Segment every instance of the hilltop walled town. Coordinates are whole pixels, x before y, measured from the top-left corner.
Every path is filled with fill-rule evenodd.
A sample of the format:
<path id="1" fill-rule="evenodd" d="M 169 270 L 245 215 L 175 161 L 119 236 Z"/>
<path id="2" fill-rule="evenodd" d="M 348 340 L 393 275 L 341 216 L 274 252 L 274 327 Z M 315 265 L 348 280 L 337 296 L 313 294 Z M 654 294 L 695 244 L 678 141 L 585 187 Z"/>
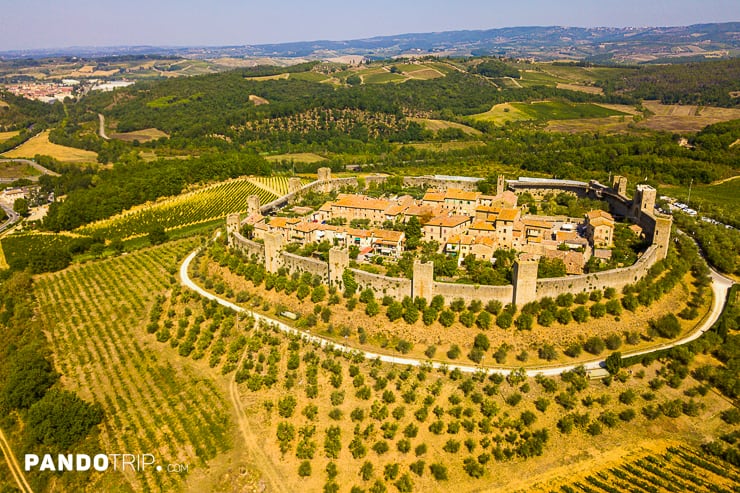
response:
<path id="1" fill-rule="evenodd" d="M 354 256 L 360 261 L 382 256 L 398 259 L 404 251 L 407 239 L 403 226 L 414 220 L 419 224 L 423 240 L 436 246 L 439 252 L 456 258 L 459 266 L 469 254 L 480 260 L 496 262 L 495 253 L 501 249 L 518 251 L 512 284 L 504 286 L 455 285 L 454 296 L 470 298 L 485 296 L 508 302 L 522 303 L 564 291 L 587 291 L 611 286 L 618 288 L 643 276 L 654 262 L 665 257 L 672 219 L 655 212 L 655 188 L 639 184 L 631 201 L 626 195 L 626 179 L 617 175 L 610 188 L 598 183 L 524 178 L 506 181 L 502 175 L 498 179 L 495 196 L 473 190 L 476 182 L 466 177 L 415 177 L 411 181 L 425 180 L 426 191 L 420 200 L 408 195 L 375 198 L 359 193 L 340 193 L 317 209 L 299 210 L 305 214 L 299 217 L 274 216 L 276 210 L 293 202 L 303 193 L 313 190 L 329 192 L 357 185 L 357 178 L 332 179 L 329 168 L 321 168 L 318 181 L 300 188 L 295 184 L 290 194 L 262 207 L 257 196 L 250 197 L 248 215 L 243 221 L 235 214 L 227 219 L 231 244 L 264 260 L 269 272 L 282 268 L 317 273 L 329 283 L 341 283 L 341 273 L 349 267 L 348 250 L 355 249 Z M 518 194 L 524 192 L 539 196 L 552 191 L 563 191 L 582 197 L 598 198 L 608 204 L 611 212 L 595 209 L 578 218 L 525 214 L 526 208 L 518 205 Z M 387 277 L 355 269 L 362 285 L 397 298 L 446 293 L 450 287 L 434 280 L 430 269 L 417 259 L 412 280 Z M 584 265 L 592 257 L 604 262 L 611 257 L 616 214 L 620 220 L 629 221 L 633 232 L 646 238 L 650 245 L 634 265 L 595 274 L 584 274 Z M 331 246 L 328 263 L 315 258 L 301 258 L 284 250 L 288 244 L 308 245 L 327 241 Z M 537 264 L 541 258 L 561 260 L 565 266 L 566 278 L 537 279 Z M 370 177 L 375 184 L 387 177 Z"/>

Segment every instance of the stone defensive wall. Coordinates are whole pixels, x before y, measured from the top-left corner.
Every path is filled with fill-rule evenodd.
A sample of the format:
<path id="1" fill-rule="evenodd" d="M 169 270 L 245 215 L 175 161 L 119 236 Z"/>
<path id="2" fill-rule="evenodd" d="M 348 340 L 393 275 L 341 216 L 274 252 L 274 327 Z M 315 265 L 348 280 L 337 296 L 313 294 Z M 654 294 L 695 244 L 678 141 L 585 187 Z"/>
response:
<path id="1" fill-rule="evenodd" d="M 461 298 L 468 304 L 474 300 L 480 300 L 485 302 L 492 299 L 500 301 L 503 304 L 511 303 L 513 299 L 513 285 L 496 286 L 492 285 L 480 285 L 462 284 L 444 283 L 434 281 L 432 288 L 434 295 L 442 295 L 448 303 L 454 299 Z"/>
<path id="2" fill-rule="evenodd" d="M 322 261 L 318 259 L 308 257 L 304 257 L 286 252 L 281 252 L 281 260 L 282 264 L 291 274 L 295 272 L 302 273 L 308 272 L 309 273 L 320 276 L 325 284 L 329 284 L 329 272 L 328 263 Z"/>
<path id="3" fill-rule="evenodd" d="M 412 279 L 390 277 L 378 274 L 371 273 L 357 269 L 350 269 L 358 286 L 358 291 L 370 288 L 376 293 L 376 297 L 389 296 L 401 301 L 405 296 L 411 296 L 412 292 Z"/>
<path id="4" fill-rule="evenodd" d="M 589 183 L 565 180 L 531 179 L 508 180 L 507 189 L 517 192 L 528 192 L 539 198 L 548 193 L 565 191 L 578 196 L 607 201 L 612 214 L 626 218 L 640 225 L 651 244 L 634 265 L 602 272 L 557 278 L 537 279 L 537 260 L 523 258 L 516 261 L 512 285 L 496 286 L 445 283 L 434 281 L 432 263 L 415 262 L 412 279 L 390 277 L 351 268 L 347 251 L 336 248 L 329 250 L 329 263 L 313 258 L 307 258 L 282 251 L 284 239 L 278 235 L 263 244 L 249 240 L 239 233 L 241 223 L 238 215 L 227 216 L 227 229 L 229 244 L 264 263 L 269 272 L 276 272 L 282 266 L 291 274 L 308 272 L 319 276 L 328 284 L 343 290 L 342 275 L 347 268 L 352 272 L 360 290 L 371 288 L 377 297 L 390 296 L 400 301 L 406 296 L 415 297 L 420 296 L 429 300 L 440 294 L 448 304 L 456 299 L 487 301 L 493 299 L 506 303 L 522 304 L 545 297 L 556 297 L 562 293 L 575 293 L 612 287 L 618 290 L 644 277 L 655 262 L 665 258 L 668 248 L 672 218 L 654 212 L 655 189 L 639 184 L 632 200 L 626 196 L 626 179 L 617 176 L 611 188 L 594 181 Z M 332 179 L 329 168 L 321 168 L 318 180 L 296 188 L 288 194 L 258 209 L 264 214 L 289 204 L 302 194 L 313 190 L 325 193 L 347 187 L 358 187 L 357 177 Z M 475 190 L 478 178 L 437 176 L 404 177 L 404 185 Z M 364 178 L 366 184 L 384 182 L 388 176 L 377 175 Z"/>
<path id="5" fill-rule="evenodd" d="M 552 278 L 538 279 L 536 283 L 536 294 L 538 299 L 549 296 L 554 298 L 563 293 L 577 293 L 586 291 L 603 290 L 608 287 L 612 287 L 619 291 L 627 285 L 634 283 L 646 275 L 651 266 L 656 262 L 659 247 L 651 244 L 633 266 L 604 271 L 599 273 L 576 275 L 558 278 Z"/>

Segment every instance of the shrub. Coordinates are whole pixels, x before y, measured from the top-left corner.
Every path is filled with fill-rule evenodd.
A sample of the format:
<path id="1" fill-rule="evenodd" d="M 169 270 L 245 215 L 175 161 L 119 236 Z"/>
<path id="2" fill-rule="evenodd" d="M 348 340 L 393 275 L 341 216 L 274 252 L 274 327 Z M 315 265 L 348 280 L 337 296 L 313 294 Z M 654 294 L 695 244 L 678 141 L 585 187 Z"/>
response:
<path id="1" fill-rule="evenodd" d="M 680 333 L 681 327 L 677 318 L 674 314 L 669 313 L 656 320 L 649 321 L 649 325 L 648 334 L 651 336 L 657 335 L 664 338 L 674 338 Z"/>
<path id="2" fill-rule="evenodd" d="M 533 319 L 532 315 L 528 313 L 522 312 L 516 320 L 515 323 L 516 328 L 520 330 L 531 330 L 533 325 Z"/>
<path id="3" fill-rule="evenodd" d="M 538 349 L 538 357 L 547 361 L 551 361 L 557 359 L 557 353 L 555 349 L 552 345 L 546 344 Z"/>
<path id="4" fill-rule="evenodd" d="M 581 353 L 582 351 L 582 347 L 580 343 L 578 342 L 574 342 L 570 344 L 569 344 L 567 348 L 564 350 L 564 354 L 565 354 L 570 357 L 574 358 L 578 357 Z"/>
<path id="5" fill-rule="evenodd" d="M 584 350 L 593 355 L 597 355 L 604 351 L 605 347 L 605 343 L 601 338 L 596 336 L 592 336 L 584 342 L 583 346 Z"/>
<path id="6" fill-rule="evenodd" d="M 439 316 L 439 323 L 445 327 L 449 327 L 454 324 L 455 318 L 455 313 L 449 309 L 441 312 Z"/>
<path id="7" fill-rule="evenodd" d="M 438 463 L 432 463 L 429 467 L 431 473 L 435 480 L 440 481 L 447 480 L 448 478 L 447 469 L 445 465 Z"/>
<path id="8" fill-rule="evenodd" d="M 311 463 L 309 460 L 303 460 L 299 466 L 298 471 L 298 475 L 301 477 L 306 477 L 310 476 L 312 472 Z"/>
<path id="9" fill-rule="evenodd" d="M 453 344 L 446 354 L 449 359 L 456 359 L 460 357 L 461 353 L 461 351 L 458 345 L 454 344 Z"/>
<path id="10" fill-rule="evenodd" d="M 489 313 L 496 316 L 501 312 L 502 308 L 502 304 L 500 301 L 496 300 L 489 300 L 489 301 L 486 305 L 485 310 Z"/>
<path id="11" fill-rule="evenodd" d="M 620 348 L 622 344 L 622 338 L 618 334 L 614 333 L 610 333 L 605 339 L 606 348 L 613 351 Z"/>
<path id="12" fill-rule="evenodd" d="M 572 312 L 572 316 L 575 321 L 581 323 L 585 322 L 589 317 L 589 310 L 583 306 L 579 306 Z"/>
<path id="13" fill-rule="evenodd" d="M 556 313 L 556 318 L 558 322 L 562 325 L 566 325 L 570 323 L 573 319 L 571 312 L 568 308 L 560 308 Z"/>
<path id="14" fill-rule="evenodd" d="M 460 321 L 464 326 L 469 328 L 473 326 L 476 318 L 474 313 L 470 311 L 466 310 L 459 314 Z"/>
<path id="15" fill-rule="evenodd" d="M 497 326 L 503 329 L 507 329 L 511 327 L 513 320 L 512 315 L 508 312 L 503 312 L 497 316 L 496 322 Z"/>
<path id="16" fill-rule="evenodd" d="M 556 301 L 557 306 L 561 307 L 566 308 L 570 307 L 573 303 L 575 297 L 570 293 L 563 293 L 557 296 Z"/>
<path id="17" fill-rule="evenodd" d="M 591 306 L 589 311 L 591 316 L 594 318 L 601 318 L 605 316 L 607 311 L 606 309 L 606 305 L 602 303 L 596 303 Z"/>

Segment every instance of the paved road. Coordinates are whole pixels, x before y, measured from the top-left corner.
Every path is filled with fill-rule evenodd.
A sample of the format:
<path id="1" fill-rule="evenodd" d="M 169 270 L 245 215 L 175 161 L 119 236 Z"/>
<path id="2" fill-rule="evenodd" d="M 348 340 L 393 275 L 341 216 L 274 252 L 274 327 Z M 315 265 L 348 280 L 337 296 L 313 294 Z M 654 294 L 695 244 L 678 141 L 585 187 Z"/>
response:
<path id="1" fill-rule="evenodd" d="M 10 227 L 15 224 L 21 219 L 20 215 L 13 210 L 13 208 L 0 202 L 0 207 L 4 210 L 8 218 L 5 222 L 0 225 L 0 233 L 4 231 Z"/>
<path id="2" fill-rule="evenodd" d="M 361 352 L 366 359 L 379 359 L 384 362 L 402 365 L 418 366 L 431 363 L 430 361 L 365 351 L 338 343 L 310 333 L 293 328 L 280 321 L 246 309 L 207 291 L 196 284 L 189 276 L 188 271 L 191 263 L 200 250 L 200 248 L 186 257 L 180 268 L 180 276 L 182 284 L 203 296 L 238 312 L 250 315 L 258 320 L 274 326 L 285 333 L 299 335 L 304 339 L 322 346 L 330 346 L 343 352 Z M 623 353 L 624 357 L 636 355 L 641 355 L 687 343 L 701 336 L 705 332 L 710 329 L 719 317 L 725 304 L 729 288 L 734 283 L 711 268 L 712 286 L 714 298 L 711 310 L 703 323 L 690 334 L 682 339 L 643 350 Z M 605 363 L 602 358 L 570 365 L 528 367 L 524 369 L 528 376 L 534 376 L 538 374 L 548 375 L 558 375 L 582 365 L 588 370 L 603 368 Z M 463 372 L 472 373 L 482 371 L 507 375 L 518 367 L 493 367 L 451 364 L 431 361 L 432 368 L 446 367 L 450 370 L 458 369 Z"/>
<path id="3" fill-rule="evenodd" d="M 36 169 L 42 173 L 52 176 L 61 176 L 60 174 L 46 168 L 39 164 L 34 161 L 26 159 L 18 158 L 11 159 L 0 159 L 0 163 L 9 162 L 20 162 L 28 165 Z M 32 181 L 37 181 L 39 177 L 35 175 L 33 176 L 24 177 Z M 1 181 L 14 181 L 18 178 L 14 178 L 12 179 L 4 179 L 0 180 Z"/>

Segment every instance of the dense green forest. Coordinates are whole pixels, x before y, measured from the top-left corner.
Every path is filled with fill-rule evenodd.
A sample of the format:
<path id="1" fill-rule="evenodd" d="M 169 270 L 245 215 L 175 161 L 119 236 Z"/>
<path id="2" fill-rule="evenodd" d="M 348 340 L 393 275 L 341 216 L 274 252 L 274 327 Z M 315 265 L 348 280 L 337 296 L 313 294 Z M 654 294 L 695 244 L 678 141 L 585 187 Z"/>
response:
<path id="1" fill-rule="evenodd" d="M 731 96 L 731 92 L 740 91 L 740 58 L 727 60 L 684 64 L 677 64 L 657 66 L 642 66 L 630 76 L 600 81 L 599 85 L 608 93 L 627 93 L 636 98 L 658 100 L 665 104 L 712 105 L 726 107 L 740 107 L 740 98 Z"/>

